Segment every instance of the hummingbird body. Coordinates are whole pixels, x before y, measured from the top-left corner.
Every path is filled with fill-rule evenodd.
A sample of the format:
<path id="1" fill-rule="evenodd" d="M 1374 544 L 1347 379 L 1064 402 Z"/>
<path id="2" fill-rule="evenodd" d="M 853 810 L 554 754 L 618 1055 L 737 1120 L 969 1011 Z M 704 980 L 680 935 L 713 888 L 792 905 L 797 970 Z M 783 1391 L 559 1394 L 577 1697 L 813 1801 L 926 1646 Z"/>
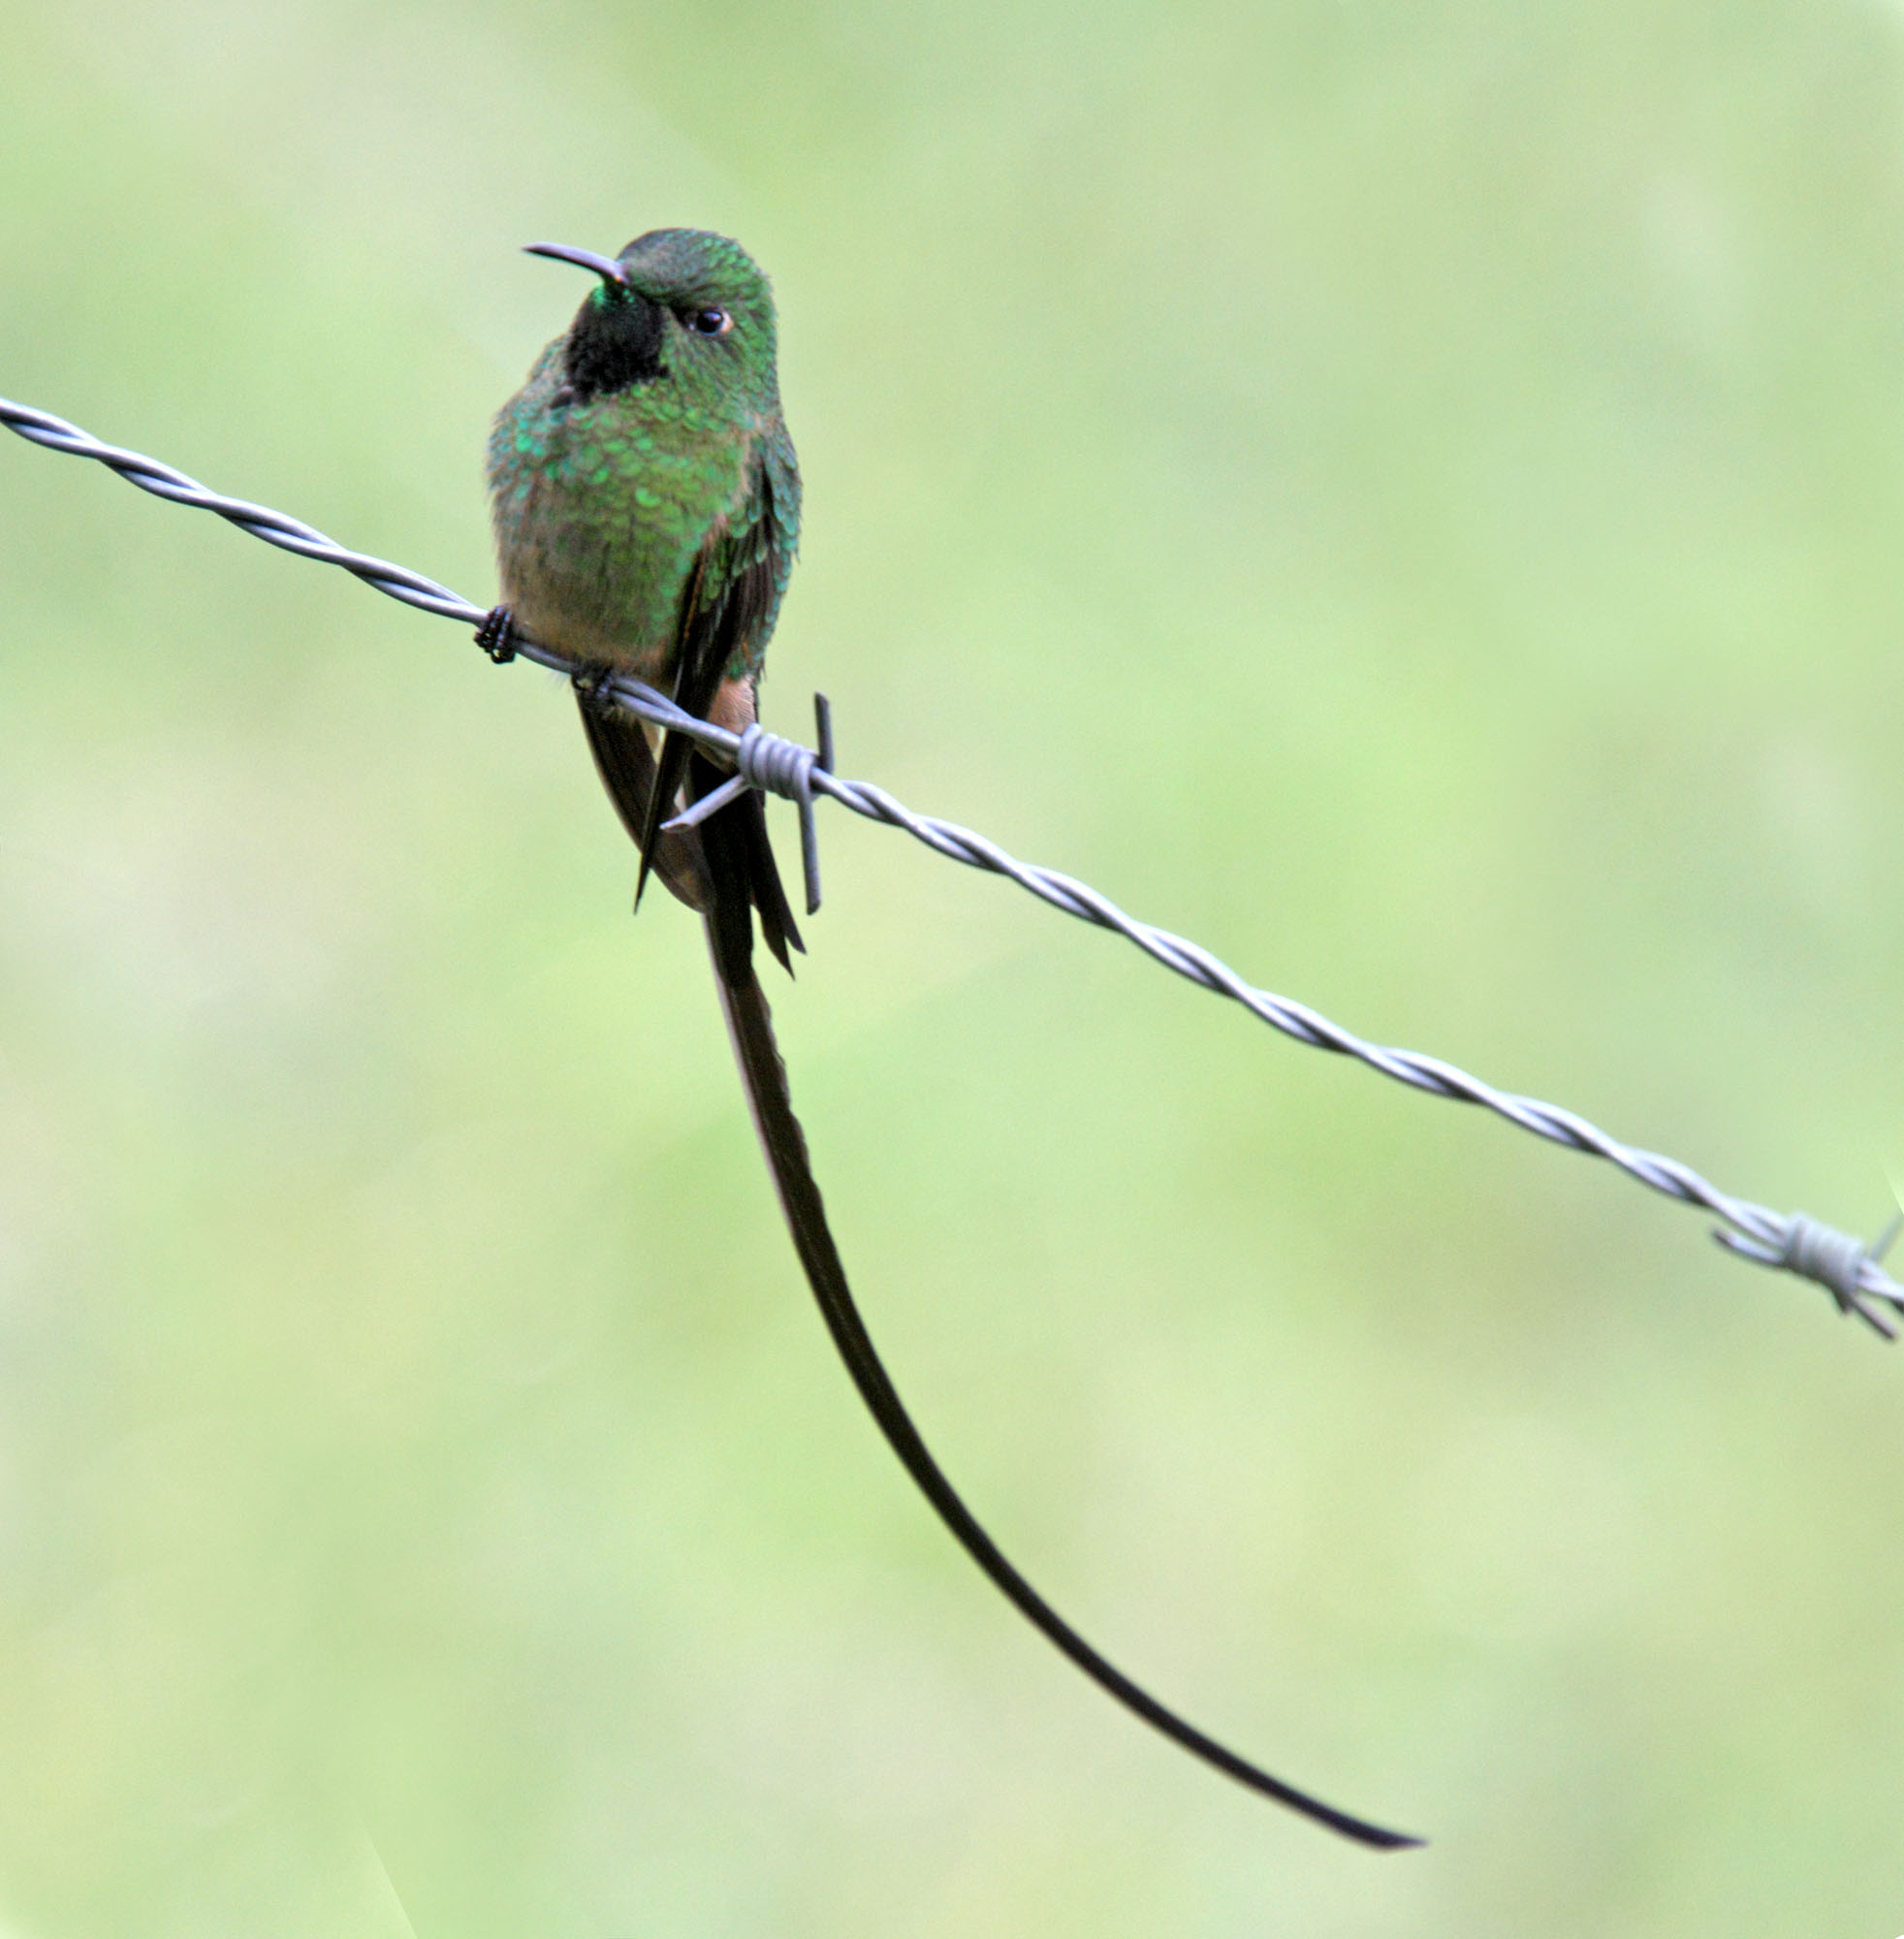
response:
<path id="1" fill-rule="evenodd" d="M 503 601 L 477 636 L 494 652 L 512 626 L 593 671 L 628 673 L 670 693 L 683 711 L 738 731 L 755 720 L 757 682 L 797 546 L 801 483 L 777 396 L 774 307 L 765 276 L 736 243 L 702 232 L 665 229 L 638 238 L 617 258 L 543 243 L 531 251 L 580 264 L 600 277 L 565 335 L 549 346 L 493 426 L 488 469 Z M 604 784 L 641 854 L 639 885 L 651 867 L 679 898 L 703 912 L 724 1015 L 757 1128 L 797 1255 L 842 1363 L 890 1446 L 952 1534 L 1008 1601 L 1102 1688 L 1164 1734 L 1236 1779 L 1349 1837 L 1383 1848 L 1415 1842 L 1334 1809 L 1270 1776 L 1179 1718 L 1109 1663 L 1049 1605 L 1000 1550 L 952 1487 L 911 1421 L 865 1328 L 826 1219 L 753 962 L 754 928 L 784 966 L 800 943 L 771 852 L 761 796 L 749 788 L 682 830 L 662 827 L 682 804 L 699 802 L 723 784 L 722 770 L 682 737 L 663 735 L 657 747 L 640 720 L 610 709 L 579 679 L 584 722 Z"/>
<path id="2" fill-rule="evenodd" d="M 705 232 L 662 229 L 636 238 L 615 260 L 550 244 L 536 249 L 593 270 L 601 281 L 495 419 L 487 467 L 503 603 L 522 632 L 600 671 L 630 674 L 668 692 L 686 711 L 738 732 L 755 719 L 757 683 L 797 547 L 801 481 L 777 394 L 776 319 L 769 282 L 739 244 Z M 641 881 L 652 866 L 683 902 L 720 914 L 719 935 L 734 970 L 751 946 L 750 903 L 759 908 L 764 938 L 783 964 L 800 941 L 778 882 L 758 796 L 749 796 L 701 843 L 660 833 L 684 781 L 698 798 L 716 770 L 681 740 L 663 738 L 657 753 L 642 723 L 595 708 L 584 697 L 584 719 L 604 782 L 642 852 Z M 741 896 L 714 901 L 707 870 L 729 864 Z"/>

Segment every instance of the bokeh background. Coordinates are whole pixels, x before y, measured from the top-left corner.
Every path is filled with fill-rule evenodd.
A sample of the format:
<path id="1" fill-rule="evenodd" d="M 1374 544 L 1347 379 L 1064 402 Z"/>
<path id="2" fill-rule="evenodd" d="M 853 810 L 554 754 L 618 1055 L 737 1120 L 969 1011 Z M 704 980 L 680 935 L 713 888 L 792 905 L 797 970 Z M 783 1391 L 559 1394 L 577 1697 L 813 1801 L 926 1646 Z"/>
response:
<path id="1" fill-rule="evenodd" d="M 987 1590 L 904 1484 L 828 1353 L 753 1150 L 691 918 L 661 896 L 630 923 L 631 860 L 555 681 L 487 664 L 455 630 L 64 459 L 0 439 L 0 1925 L 8 1939 L 834 1935 L 1884 1935 L 1904 1929 L 1902 1362 L 1805 1286 L 1724 1258 L 1694 1216 L 1588 1162 L 1279 1039 L 1116 943 L 842 813 L 823 812 L 828 905 L 777 1017 L 841 1240 L 903 1390 L 1004 1545 L 1115 1658 L 1275 1771 L 1435 1841 L 1385 1859 L 1340 1844 L 1193 1765 L 1099 1698 Z M 766 687 L 770 722 L 802 732 L 812 686 L 835 698 L 844 768 L 1075 874 L 1371 1035 L 1438 1052 L 1697 1163 L 1729 1190 L 1875 1230 L 1904 1171 L 1904 10 L 1864 0 L 1215 0 L 652 7 L 6 0 L 0 95 L 0 389 L 490 598 L 480 455 L 488 418 L 581 297 L 571 271 L 516 253 L 542 237 L 608 248 L 667 222 L 738 234 L 775 274 L 809 523 Z"/>

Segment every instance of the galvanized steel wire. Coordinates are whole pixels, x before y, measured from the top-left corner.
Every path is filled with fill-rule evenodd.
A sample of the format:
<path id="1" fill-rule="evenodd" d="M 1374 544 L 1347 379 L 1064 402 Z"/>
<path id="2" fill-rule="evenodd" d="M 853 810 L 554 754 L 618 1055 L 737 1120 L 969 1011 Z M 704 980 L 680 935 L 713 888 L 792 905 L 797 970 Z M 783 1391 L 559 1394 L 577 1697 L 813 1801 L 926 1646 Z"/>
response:
<path id="1" fill-rule="evenodd" d="M 688 735 L 732 761 L 741 760 L 746 780 L 804 803 L 822 793 L 861 815 L 903 830 L 941 856 L 1005 877 L 1063 913 L 1118 934 L 1191 983 L 1235 1001 L 1269 1026 L 1301 1043 L 1348 1056 L 1380 1074 L 1431 1096 L 1474 1103 L 1542 1139 L 1606 1160 L 1657 1193 L 1703 1208 L 1722 1222 L 1712 1236 L 1740 1256 L 1812 1280 L 1828 1290 L 1842 1313 L 1855 1314 L 1886 1338 L 1896 1337 L 1892 1313 L 1904 1313 L 1904 1290 L 1879 1263 L 1898 1225 L 1872 1246 L 1800 1213 L 1783 1214 L 1721 1192 L 1691 1167 L 1675 1160 L 1620 1142 L 1574 1112 L 1494 1087 L 1440 1059 L 1365 1040 L 1302 1003 L 1257 988 L 1197 943 L 1133 918 L 1090 886 L 1066 875 L 1021 862 L 980 834 L 909 810 L 881 788 L 830 773 L 830 754 L 755 729 L 743 755 L 740 736 L 684 714 L 657 691 L 621 675 L 593 683 L 594 693 L 659 726 Z M 479 627 L 488 615 L 450 589 L 407 568 L 341 546 L 311 526 L 272 509 L 214 493 L 185 474 L 142 454 L 105 444 L 57 416 L 0 398 L 0 423 L 47 449 L 100 461 L 144 492 L 212 512 L 270 545 L 345 569 L 389 597 Z M 594 671 L 514 633 L 495 658 L 521 657 L 573 678 Z M 818 899 L 809 839 L 809 896 Z"/>

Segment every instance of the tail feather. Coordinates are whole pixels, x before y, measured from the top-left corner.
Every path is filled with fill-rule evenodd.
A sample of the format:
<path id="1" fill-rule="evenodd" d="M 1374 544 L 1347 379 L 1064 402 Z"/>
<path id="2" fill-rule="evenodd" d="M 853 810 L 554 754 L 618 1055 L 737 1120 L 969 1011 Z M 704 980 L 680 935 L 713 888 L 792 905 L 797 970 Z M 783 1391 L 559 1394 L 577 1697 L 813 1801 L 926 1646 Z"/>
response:
<path id="1" fill-rule="evenodd" d="M 656 776 L 649 793 L 646 811 L 635 838 L 641 854 L 634 902 L 637 911 L 651 868 L 659 869 L 659 849 L 664 838 L 659 824 L 668 817 L 689 766 L 692 742 L 682 735 L 665 731 L 661 737 Z"/>
<path id="2" fill-rule="evenodd" d="M 1184 1720 L 1116 1668 L 1053 1609 L 999 1548 L 940 1470 L 892 1384 L 861 1318 L 829 1226 L 774 1033 L 768 1002 L 745 952 L 735 950 L 740 930 L 750 928 L 746 902 L 715 867 L 715 906 L 707 913 L 707 927 L 724 1013 L 755 1125 L 798 1256 L 841 1358 L 873 1419 L 911 1478 L 978 1567 L 1022 1614 L 1102 1689 L 1168 1738 L 1240 1783 L 1355 1841 L 1383 1850 L 1416 1845 L 1420 1840 L 1360 1820 L 1275 1778 Z M 742 915 L 738 928 L 727 913 L 735 906 Z"/>
<path id="3" fill-rule="evenodd" d="M 694 909 L 705 912 L 712 904 L 712 889 L 701 843 L 692 831 L 670 835 L 651 826 L 651 816 L 658 823 L 655 808 L 670 798 L 660 791 L 655 759 L 644 724 L 630 715 L 598 712 L 587 699 L 578 695 L 585 729 L 603 783 L 629 836 L 642 850 L 644 877 L 650 865 L 676 896 Z"/>
<path id="4" fill-rule="evenodd" d="M 748 901 L 758 909 L 762 935 L 775 956 L 791 974 L 790 951 L 805 949 L 773 855 L 762 796 L 750 790 L 695 830 L 669 833 L 661 829 L 684 779 L 689 796 L 697 800 L 728 779 L 724 772 L 692 751 L 693 744 L 682 736 L 664 736 L 658 761 L 643 722 L 626 715 L 599 712 L 584 697 L 580 704 L 584 725 L 603 784 L 643 859 L 636 896 L 651 868 L 679 899 L 702 913 L 714 907 L 709 855 L 717 850 L 723 879 L 743 883 L 746 896 L 727 915 L 730 962 L 745 962 L 751 952 Z"/>
<path id="5" fill-rule="evenodd" d="M 752 910 L 758 910 L 763 939 L 781 966 L 791 973 L 790 950 L 805 950 L 778 874 L 766 824 L 764 799 L 750 789 L 701 825 L 703 852 L 715 894 L 708 912 L 720 938 L 719 961 L 727 974 L 751 976 Z M 688 793 L 697 800 L 723 782 L 723 773 L 697 754 L 688 763 Z"/>

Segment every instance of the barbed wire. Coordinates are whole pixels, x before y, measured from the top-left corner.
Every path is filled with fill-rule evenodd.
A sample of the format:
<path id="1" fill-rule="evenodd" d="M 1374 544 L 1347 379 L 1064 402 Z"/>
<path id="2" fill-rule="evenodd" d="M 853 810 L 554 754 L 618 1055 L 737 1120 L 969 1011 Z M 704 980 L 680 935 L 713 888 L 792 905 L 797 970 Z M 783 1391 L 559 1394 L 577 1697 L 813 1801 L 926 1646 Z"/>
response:
<path id="1" fill-rule="evenodd" d="M 1477 1105 L 1537 1137 L 1607 1161 L 1656 1193 L 1702 1208 L 1722 1221 L 1711 1236 L 1739 1256 L 1814 1281 L 1829 1292 L 1841 1313 L 1854 1314 L 1886 1338 L 1897 1336 L 1891 1313 L 1904 1313 L 1904 1291 L 1880 1262 L 1904 1222 L 1904 1210 L 1872 1245 L 1798 1212 L 1786 1214 L 1727 1194 L 1681 1161 L 1619 1141 L 1574 1112 L 1490 1085 L 1444 1060 L 1365 1040 L 1304 1004 L 1255 987 L 1201 945 L 1130 916 L 1096 890 L 1063 874 L 1021 862 L 986 838 L 956 824 L 914 812 L 878 786 L 833 774 L 830 727 L 821 699 L 819 749 L 755 728 L 741 736 L 686 714 L 656 690 L 626 676 L 597 677 L 600 671 L 512 632 L 499 643 L 492 628 L 478 637 L 496 660 L 520 657 L 572 678 L 589 678 L 594 694 L 656 725 L 690 737 L 738 766 L 737 782 L 783 795 L 801 805 L 809 906 L 818 903 L 811 822 L 811 800 L 822 793 L 858 814 L 903 830 L 939 855 L 1005 878 L 1068 915 L 1121 935 L 1149 956 L 1201 988 L 1230 999 L 1273 1029 L 1304 1044 L 1343 1055 L 1426 1095 Z M 137 487 L 173 502 L 208 510 L 271 545 L 343 569 L 397 601 L 481 628 L 490 615 L 444 586 L 405 567 L 341 546 L 311 526 L 267 507 L 215 493 L 175 467 L 102 441 L 49 413 L 0 398 L 0 423 L 44 448 L 99 461 Z"/>

